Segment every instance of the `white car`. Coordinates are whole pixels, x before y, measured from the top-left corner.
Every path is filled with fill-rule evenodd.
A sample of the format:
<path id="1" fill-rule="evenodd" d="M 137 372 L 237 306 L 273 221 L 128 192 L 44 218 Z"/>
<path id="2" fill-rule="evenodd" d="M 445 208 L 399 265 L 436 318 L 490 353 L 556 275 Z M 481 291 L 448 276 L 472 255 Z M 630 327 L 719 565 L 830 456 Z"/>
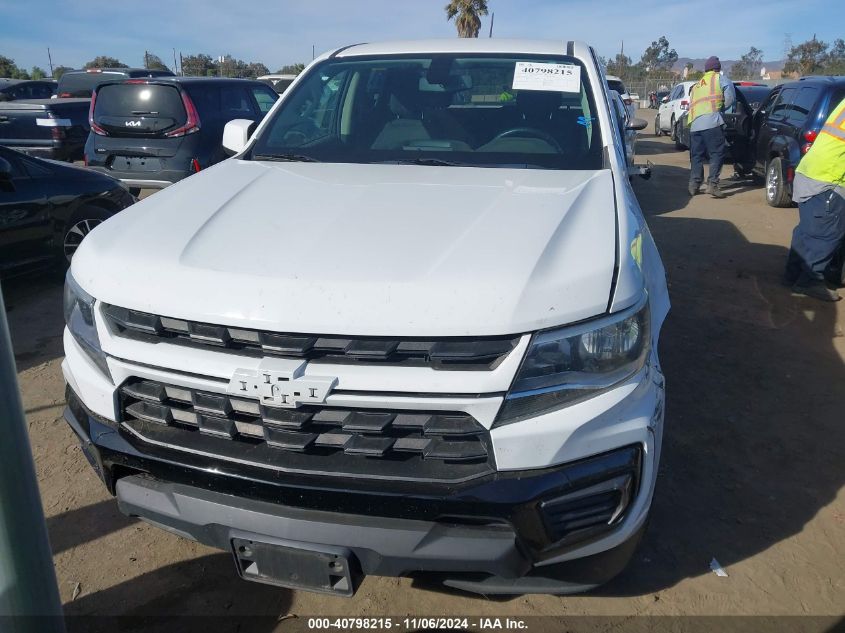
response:
<path id="1" fill-rule="evenodd" d="M 134 205 L 93 230 L 76 253 L 66 281 L 63 373 L 68 384 L 66 418 L 122 512 L 233 554 L 238 573 L 248 580 L 349 596 L 363 575 L 399 576 L 430 571 L 447 586 L 485 594 L 574 593 L 603 583 L 624 568 L 645 529 L 660 459 L 665 395 L 657 344 L 669 303 L 663 265 L 626 174 L 625 150 L 594 50 L 580 42 L 453 38 L 446 40 L 353 45 L 318 57 L 251 134 L 252 120 L 231 121 L 224 130 L 224 146 L 235 155 Z"/>
<path id="2" fill-rule="evenodd" d="M 655 118 L 655 133 L 658 137 L 663 134 L 670 134 L 674 141 L 676 130 L 676 124 L 688 111 L 690 104 L 690 99 L 689 95 L 691 88 L 698 82 L 694 81 L 684 81 L 675 85 L 671 91 L 658 106 L 658 112 Z"/>
<path id="3" fill-rule="evenodd" d="M 632 119 L 624 103 L 622 96 L 614 90 L 609 90 L 612 108 L 615 110 L 618 126 L 625 142 L 626 166 L 629 177 L 635 175 L 636 171 L 635 163 L 636 149 L 637 131 L 647 126 L 647 122 L 638 129 L 634 123 L 640 121 L 639 119 Z"/>
<path id="4" fill-rule="evenodd" d="M 639 104 L 634 100 L 632 96 L 628 91 L 623 82 L 619 77 L 611 75 L 606 75 L 606 82 L 609 90 L 613 90 L 619 93 L 628 111 L 629 118 L 632 120 L 636 117 L 636 112 Z"/>

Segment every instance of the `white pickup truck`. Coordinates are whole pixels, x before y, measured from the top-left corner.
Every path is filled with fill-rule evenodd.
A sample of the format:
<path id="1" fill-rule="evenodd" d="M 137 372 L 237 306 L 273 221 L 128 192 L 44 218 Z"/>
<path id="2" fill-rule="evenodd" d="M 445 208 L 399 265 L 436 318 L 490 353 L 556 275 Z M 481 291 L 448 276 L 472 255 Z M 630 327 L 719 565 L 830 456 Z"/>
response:
<path id="1" fill-rule="evenodd" d="M 230 121 L 223 135 L 233 157 L 157 193 L 95 228 L 77 251 L 67 278 L 64 376 L 68 384 L 66 419 L 81 440 L 83 450 L 124 513 L 232 553 L 239 573 L 249 580 L 351 596 L 363 576 L 432 573 L 447 586 L 488 594 L 574 593 L 603 583 L 624 568 L 645 528 L 657 472 L 664 418 L 664 381 L 657 354 L 660 329 L 669 307 L 663 266 L 626 175 L 624 140 L 594 51 L 583 43 L 484 39 L 352 45 L 323 55 L 301 74 L 261 123 Z"/>

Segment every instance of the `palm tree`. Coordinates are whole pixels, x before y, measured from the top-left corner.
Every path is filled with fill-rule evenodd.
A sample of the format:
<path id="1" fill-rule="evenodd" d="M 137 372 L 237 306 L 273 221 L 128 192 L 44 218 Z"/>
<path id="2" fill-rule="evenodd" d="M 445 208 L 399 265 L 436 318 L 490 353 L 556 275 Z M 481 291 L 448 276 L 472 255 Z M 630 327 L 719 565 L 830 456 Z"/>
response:
<path id="1" fill-rule="evenodd" d="M 480 16 L 488 14 L 487 0 L 450 0 L 449 4 L 444 8 L 447 14 L 447 20 L 455 19 L 455 22 L 459 37 L 470 38 L 477 38 L 481 27 L 481 21 Z"/>

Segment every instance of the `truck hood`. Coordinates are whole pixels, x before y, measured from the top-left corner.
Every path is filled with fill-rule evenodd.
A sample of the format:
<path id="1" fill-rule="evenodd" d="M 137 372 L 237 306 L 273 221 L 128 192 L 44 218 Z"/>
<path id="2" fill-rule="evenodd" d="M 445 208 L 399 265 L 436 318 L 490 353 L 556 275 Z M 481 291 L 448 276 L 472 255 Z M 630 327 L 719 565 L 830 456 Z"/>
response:
<path id="1" fill-rule="evenodd" d="M 384 336 L 449 336 L 514 334 L 572 322 L 606 312 L 616 261 L 616 218 L 611 171 L 581 171 L 314 163 L 264 163 L 229 159 L 137 203 L 93 230 L 73 257 L 72 272 L 78 283 L 97 299 L 120 306 L 176 318 L 283 332 Z"/>

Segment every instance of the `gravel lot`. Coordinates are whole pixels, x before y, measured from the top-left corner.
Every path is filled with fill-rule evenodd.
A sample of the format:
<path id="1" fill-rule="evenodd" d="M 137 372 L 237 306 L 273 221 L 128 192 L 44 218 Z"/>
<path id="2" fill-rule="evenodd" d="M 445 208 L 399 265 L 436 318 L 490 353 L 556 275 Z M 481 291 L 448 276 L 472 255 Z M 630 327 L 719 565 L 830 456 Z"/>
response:
<path id="1" fill-rule="evenodd" d="M 295 613 L 301 623 L 308 615 L 677 615 L 820 615 L 836 617 L 807 630 L 827 630 L 845 614 L 845 390 L 845 301 L 833 306 L 793 295 L 778 284 L 797 210 L 768 208 L 761 188 L 726 179 L 727 200 L 687 196 L 688 154 L 676 152 L 668 139 L 642 134 L 638 152 L 655 163 L 653 178 L 633 183 L 666 265 L 673 308 L 663 334 L 661 354 L 668 383 L 667 427 L 658 488 L 650 528 L 630 568 L 595 594 L 570 597 L 533 596 L 494 601 L 478 596 L 441 592 L 407 579 L 367 578 L 352 600 L 277 589 L 238 580 L 230 557 L 123 516 L 86 462 L 61 415 L 63 406 L 61 285 L 42 276 L 9 280 L 4 286 L 21 387 L 61 593 L 67 614 L 266 616 L 264 631 L 273 630 L 278 616 Z M 718 578 L 708 566 L 714 556 L 729 573 Z"/>

